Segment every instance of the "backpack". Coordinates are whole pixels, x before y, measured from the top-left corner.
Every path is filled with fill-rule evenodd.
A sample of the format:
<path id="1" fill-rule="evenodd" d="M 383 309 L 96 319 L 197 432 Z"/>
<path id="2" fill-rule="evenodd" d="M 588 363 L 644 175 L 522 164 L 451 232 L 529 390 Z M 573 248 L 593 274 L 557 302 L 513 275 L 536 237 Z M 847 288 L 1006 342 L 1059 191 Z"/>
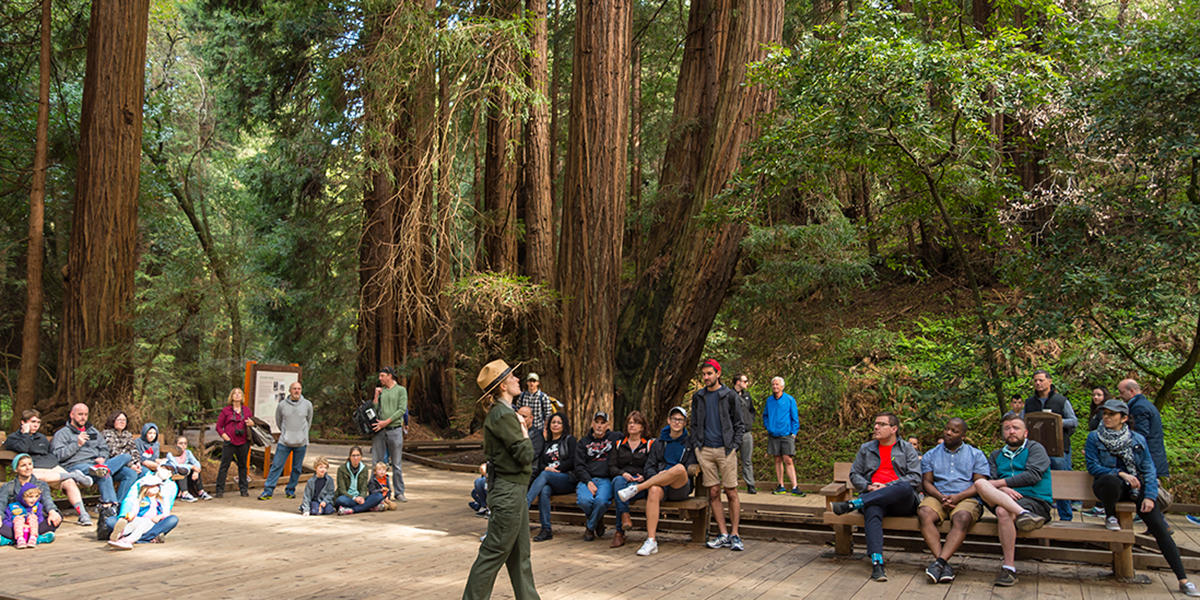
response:
<path id="1" fill-rule="evenodd" d="M 378 420 L 373 401 L 365 401 L 356 409 L 353 415 L 353 421 L 363 435 L 368 436 L 372 436 L 376 433 L 372 427 Z"/>
<path id="2" fill-rule="evenodd" d="M 113 504 L 100 504 L 97 513 L 97 540 L 102 541 L 109 540 L 114 528 L 108 524 L 109 520 L 117 516 L 118 512 L 118 506 Z"/>

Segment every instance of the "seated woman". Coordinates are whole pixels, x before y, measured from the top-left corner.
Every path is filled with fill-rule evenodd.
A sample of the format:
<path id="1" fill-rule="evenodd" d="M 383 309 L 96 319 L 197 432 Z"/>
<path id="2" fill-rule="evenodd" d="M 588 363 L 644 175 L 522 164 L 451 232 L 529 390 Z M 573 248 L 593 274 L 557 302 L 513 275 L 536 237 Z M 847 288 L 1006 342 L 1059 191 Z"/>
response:
<path id="1" fill-rule="evenodd" d="M 164 465 L 176 473 L 185 476 L 186 490 L 179 494 L 179 499 L 189 502 L 194 502 L 198 500 L 211 500 L 212 496 L 205 491 L 201 477 L 202 466 L 198 460 L 188 448 L 188 441 L 186 436 L 181 435 L 176 438 L 174 449 L 168 451 L 164 460 Z"/>
<path id="2" fill-rule="evenodd" d="M 533 435 L 541 439 L 533 443 L 536 450 L 533 469 L 537 474 L 527 492 L 527 504 L 531 506 L 536 497 L 539 503 L 540 530 L 532 541 L 537 542 L 548 540 L 553 537 L 550 519 L 550 507 L 551 495 L 567 493 L 575 489 L 576 480 L 573 474 L 576 440 L 569 432 L 569 428 L 562 414 L 554 413 L 547 419 L 544 430 Z"/>
<path id="3" fill-rule="evenodd" d="M 1121 526 L 1116 515 L 1115 503 L 1122 501 L 1133 501 L 1137 506 L 1137 512 L 1155 539 L 1159 548 L 1178 580 L 1180 591 L 1188 596 L 1200 596 L 1195 584 L 1188 581 L 1178 550 L 1156 501 L 1158 493 L 1157 475 L 1145 438 L 1129 428 L 1129 408 L 1125 402 L 1113 399 L 1103 403 L 1102 426 L 1089 433 L 1085 445 L 1085 455 L 1088 472 L 1094 477 L 1093 491 L 1103 506 L 1106 516 L 1106 527 L 1111 530 L 1120 530 Z"/>
<path id="4" fill-rule="evenodd" d="M 644 465 L 644 481 L 622 489 L 619 494 L 626 502 L 642 491 L 647 492 L 646 507 L 647 539 L 637 552 L 641 557 L 657 553 L 658 547 L 655 536 L 660 515 L 660 505 L 662 501 L 683 501 L 692 493 L 691 477 L 698 471 L 698 462 L 689 442 L 689 433 L 686 428 L 688 412 L 677 405 L 668 412 L 668 422 L 653 445 Z"/>
<path id="5" fill-rule="evenodd" d="M 109 460 L 105 463 L 110 465 L 112 472 L 112 477 L 118 499 L 124 498 L 133 485 L 134 481 L 144 475 L 153 471 L 144 471 L 138 456 L 137 439 L 128 429 L 128 418 L 125 412 L 117 410 L 111 413 L 102 432 L 106 444 L 109 450 Z"/>
<path id="6" fill-rule="evenodd" d="M 38 529 L 33 539 L 37 542 L 46 543 L 53 541 L 53 535 L 43 537 L 48 533 L 52 534 L 62 522 L 62 516 L 51 499 L 49 486 L 34 475 L 33 459 L 30 455 L 22 453 L 14 457 L 13 463 L 16 477 L 0 486 L 0 511 L 6 512 L 6 518 L 0 529 L 0 545 L 24 540 L 24 536 L 19 539 L 14 530 L 14 521 L 7 518 L 9 505 L 15 503 L 24 505 L 26 491 L 31 487 L 40 491 L 35 503 L 44 519 L 38 518 Z"/>
<path id="7" fill-rule="evenodd" d="M 634 494 L 627 500 L 620 498 L 620 491 L 645 480 L 644 473 L 644 466 L 653 442 L 642 437 L 648 428 L 646 420 L 640 411 L 634 410 L 628 415 L 625 429 L 626 437 L 618 443 L 611 459 L 609 469 L 612 480 L 612 487 L 616 496 L 616 530 L 610 547 L 616 548 L 625 545 L 625 530 L 633 526 L 629 512 L 629 502 L 646 497 L 647 492 L 643 490 Z"/>
<path id="8" fill-rule="evenodd" d="M 603 536 L 604 530 L 603 516 L 612 500 L 612 488 L 608 470 L 610 456 L 616 445 L 623 437 L 620 433 L 609 430 L 609 418 L 607 412 L 599 411 L 593 415 L 591 430 L 579 439 L 577 443 L 574 472 L 577 480 L 576 489 L 577 504 L 583 511 L 587 518 L 585 525 L 584 541 L 590 541 Z"/>
<path id="9" fill-rule="evenodd" d="M 353 446 L 350 451 L 348 460 L 338 468 L 336 480 L 337 486 L 335 504 L 338 508 L 338 514 L 344 515 L 368 511 L 382 501 L 383 497 L 380 493 L 372 494 L 368 492 L 369 483 L 371 478 L 371 472 L 362 461 L 362 449 L 358 446 Z"/>
<path id="10" fill-rule="evenodd" d="M 312 516 L 332 514 L 336 511 L 335 502 L 336 481 L 328 474 L 329 462 L 324 456 L 317 458 L 314 464 L 315 475 L 309 479 L 303 491 L 300 513 L 306 516 Z"/>
<path id="11" fill-rule="evenodd" d="M 68 471 L 58 464 L 57 459 L 51 452 L 49 439 L 39 431 L 42 422 L 39 411 L 27 408 L 22 414 L 20 429 L 7 437 L 3 447 L 18 454 L 23 453 L 30 455 L 33 462 L 32 474 L 39 480 L 48 484 L 51 488 L 62 489 L 78 516 L 78 524 L 82 526 L 91 526 L 92 522 L 84 507 L 80 487 L 90 487 L 94 483 L 91 477 L 79 471 Z"/>

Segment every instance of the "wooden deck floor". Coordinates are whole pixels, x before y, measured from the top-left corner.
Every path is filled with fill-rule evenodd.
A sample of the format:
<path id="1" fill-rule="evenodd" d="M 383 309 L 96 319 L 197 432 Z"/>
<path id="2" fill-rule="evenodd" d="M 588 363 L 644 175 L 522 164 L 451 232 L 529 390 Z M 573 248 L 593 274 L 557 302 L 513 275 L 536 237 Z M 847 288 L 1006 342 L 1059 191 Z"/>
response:
<path id="1" fill-rule="evenodd" d="M 299 502 L 278 496 L 268 503 L 239 497 L 176 506 L 181 523 L 164 545 L 140 545 L 132 552 L 112 552 L 93 539 L 94 531 L 65 523 L 56 542 L 33 550 L 0 549 L 5 577 L 0 593 L 27 598 L 128 598 L 151 597 L 212 599 L 329 598 L 361 599 L 408 597 L 430 600 L 458 598 L 486 524 L 466 507 L 472 477 L 413 465 L 405 467 L 409 501 L 393 512 L 340 517 L 302 517 L 295 512 Z M 540 595 L 546 599 L 689 599 L 740 600 L 778 598 L 847 600 L 1024 598 L 1165 600 L 1173 597 L 1174 577 L 1168 572 L 1149 571 L 1151 585 L 1120 585 L 1107 580 L 1105 568 L 1033 562 L 1019 562 L 1021 583 L 1011 589 L 991 587 L 998 561 L 986 558 L 965 558 L 954 585 L 929 585 L 922 574 L 928 555 L 904 553 L 889 554 L 889 583 L 872 583 L 864 561 L 828 558 L 826 547 L 749 540 L 746 552 L 714 551 L 686 542 L 685 536 L 663 536 L 658 555 L 643 558 L 634 555 L 645 534 L 635 530 L 624 549 L 608 549 L 608 540 L 582 543 L 579 528 L 559 527 L 554 540 L 534 545 L 534 571 Z M 496 584 L 494 598 L 512 598 L 506 573 L 502 571 Z"/>

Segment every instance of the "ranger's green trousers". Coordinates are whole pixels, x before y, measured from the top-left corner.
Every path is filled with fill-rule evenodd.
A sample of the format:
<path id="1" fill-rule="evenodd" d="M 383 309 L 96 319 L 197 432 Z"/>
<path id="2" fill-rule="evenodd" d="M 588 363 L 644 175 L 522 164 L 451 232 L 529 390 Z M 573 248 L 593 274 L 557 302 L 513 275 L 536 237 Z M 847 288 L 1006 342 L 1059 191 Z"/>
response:
<path id="1" fill-rule="evenodd" d="M 477 557 L 471 569 L 462 600 L 485 600 L 491 597 L 494 581 L 501 566 L 506 565 L 516 600 L 541 600 L 534 586 L 530 555 L 529 509 L 526 500 L 526 486 L 507 481 L 496 477 L 487 496 L 487 505 L 491 512 L 486 537 L 480 545 Z"/>

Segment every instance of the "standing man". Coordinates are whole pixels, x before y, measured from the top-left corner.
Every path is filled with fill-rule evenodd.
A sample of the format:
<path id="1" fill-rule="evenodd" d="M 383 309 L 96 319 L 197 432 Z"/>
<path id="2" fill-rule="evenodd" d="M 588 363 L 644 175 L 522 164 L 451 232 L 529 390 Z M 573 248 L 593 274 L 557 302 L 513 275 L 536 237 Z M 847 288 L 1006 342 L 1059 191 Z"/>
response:
<path id="1" fill-rule="evenodd" d="M 119 502 L 113 482 L 112 473 L 126 467 L 129 461 L 129 454 L 122 454 L 109 461 L 109 449 L 101 433 L 88 422 L 89 407 L 81 402 L 73 406 L 69 414 L 69 421 L 53 435 L 50 445 L 51 453 L 66 470 L 80 472 L 91 477 L 97 486 L 102 504 L 115 504 Z"/>
<path id="2" fill-rule="evenodd" d="M 989 456 L 990 479 L 983 479 L 975 482 L 977 493 L 996 515 L 998 522 L 998 536 L 1002 550 L 1002 568 L 993 583 L 998 586 L 1011 586 L 1017 583 L 1015 563 L 1015 543 L 1017 530 L 1028 532 L 1041 527 L 1050 517 L 1050 504 L 1052 500 L 1051 460 L 1041 443 L 1027 439 L 1028 433 L 1024 419 L 1011 411 L 1003 417 L 1001 424 L 1002 438 L 1006 444 Z"/>
<path id="3" fill-rule="evenodd" d="M 1157 476 L 1160 480 L 1169 476 L 1169 466 L 1164 443 L 1164 432 L 1160 414 L 1155 405 L 1143 395 L 1139 383 L 1132 379 L 1125 379 L 1118 384 L 1119 397 L 1127 403 L 1131 424 L 1131 429 L 1140 434 L 1146 439 L 1151 458 L 1154 464 Z"/>
<path id="4" fill-rule="evenodd" d="M 756 494 L 753 464 L 753 438 L 751 430 L 752 424 L 755 420 L 756 410 L 752 398 L 747 389 L 749 384 L 748 377 L 743 373 L 736 376 L 733 388 L 739 399 L 739 407 L 745 428 L 738 451 L 740 461 L 742 477 L 746 485 L 747 494 Z"/>
<path id="5" fill-rule="evenodd" d="M 286 463 L 288 454 L 291 454 L 291 472 L 285 490 L 286 498 L 294 498 L 296 489 L 303 466 L 303 461 L 309 441 L 308 437 L 313 417 L 313 407 L 310 401 L 302 396 L 302 386 L 300 382 L 293 382 L 289 388 L 289 397 L 276 405 L 275 420 L 281 432 L 267 477 L 264 483 L 264 489 L 257 500 L 268 500 L 272 498 L 274 489 Z"/>
<path id="6" fill-rule="evenodd" d="M 377 464 L 386 456 L 390 458 L 393 472 L 393 495 L 398 502 L 406 502 L 405 490 L 401 466 L 404 430 L 403 426 L 404 416 L 407 411 L 408 400 L 406 388 L 397 382 L 393 367 L 384 367 L 380 369 L 378 377 L 381 386 L 375 389 L 374 409 L 381 418 L 372 425 L 375 433 L 372 444 L 372 455 Z"/>
<path id="7" fill-rule="evenodd" d="M 778 495 L 790 493 L 799 496 L 805 495 L 798 487 L 793 457 L 795 453 L 795 438 L 799 428 L 798 411 L 795 399 L 783 391 L 785 383 L 782 377 L 777 376 L 771 379 L 772 393 L 764 399 L 763 423 L 768 435 L 768 454 L 773 456 L 777 485 L 773 493 Z M 783 477 L 786 468 L 791 488 L 783 487 Z"/>
<path id="8" fill-rule="evenodd" d="M 883 559 L 883 534 L 882 521 L 885 516 L 911 516 L 916 512 L 918 504 L 917 490 L 921 483 L 921 458 L 908 442 L 897 437 L 899 425 L 898 417 L 894 413 L 884 412 L 875 415 L 873 421 L 873 439 L 861 445 L 851 466 L 850 483 L 861 495 L 853 500 L 831 503 L 833 513 L 840 515 L 858 509 L 864 518 L 867 551 L 872 563 L 871 579 L 878 582 L 887 582 Z"/>
<path id="9" fill-rule="evenodd" d="M 1022 416 L 1031 412 L 1046 411 L 1054 412 L 1062 417 L 1063 455 L 1050 457 L 1050 470 L 1072 470 L 1070 438 L 1077 426 L 1077 418 L 1069 400 L 1055 389 L 1048 371 L 1040 369 L 1033 373 L 1034 394 L 1026 400 Z M 1071 500 L 1058 500 L 1055 504 L 1060 520 L 1070 522 L 1073 518 Z"/>
<path id="10" fill-rule="evenodd" d="M 692 395 L 690 425 L 694 437 L 691 441 L 703 475 L 703 485 L 707 486 L 713 514 L 718 526 L 719 536 L 706 543 L 709 548 L 714 549 L 727 547 L 735 551 L 744 551 L 744 544 L 739 534 L 740 506 L 737 489 L 737 458 L 735 453 L 746 430 L 738 405 L 738 395 L 720 382 L 720 365 L 715 359 L 708 359 L 700 369 L 704 386 Z M 731 535 L 726 528 L 724 507 L 721 498 L 722 487 L 730 506 Z"/>
<path id="11" fill-rule="evenodd" d="M 483 600 L 490 598 L 496 575 L 503 564 L 507 569 L 516 600 L 539 600 L 532 573 L 530 554 L 529 510 L 526 498 L 534 452 L 526 422 L 513 410 L 512 403 L 520 392 L 520 382 L 503 359 L 486 364 L 477 376 L 477 383 L 483 394 L 481 401 L 490 396 L 491 406 L 484 422 L 484 451 L 487 462 L 488 495 L 487 502 L 490 512 L 486 534 L 483 538 L 462 595 L 463 600 Z"/>
<path id="12" fill-rule="evenodd" d="M 943 433 L 943 442 L 930 450 L 921 459 L 922 484 L 925 495 L 917 510 L 922 535 L 935 560 L 924 572 L 932 583 L 953 583 L 956 574 L 948 561 L 961 546 L 970 528 L 982 516 L 983 505 L 976 495 L 975 482 L 990 475 L 988 460 L 982 451 L 964 442 L 967 425 L 963 419 L 956 417 L 948 420 Z M 938 527 L 948 517 L 951 527 L 943 545 Z"/>
<path id="13" fill-rule="evenodd" d="M 528 429 L 537 432 L 542 431 L 546 421 L 554 411 L 550 397 L 540 389 L 540 376 L 534 372 L 530 372 L 526 377 L 526 391 L 522 392 L 513 404 L 516 409 L 527 406 L 531 408 L 533 416 Z"/>

